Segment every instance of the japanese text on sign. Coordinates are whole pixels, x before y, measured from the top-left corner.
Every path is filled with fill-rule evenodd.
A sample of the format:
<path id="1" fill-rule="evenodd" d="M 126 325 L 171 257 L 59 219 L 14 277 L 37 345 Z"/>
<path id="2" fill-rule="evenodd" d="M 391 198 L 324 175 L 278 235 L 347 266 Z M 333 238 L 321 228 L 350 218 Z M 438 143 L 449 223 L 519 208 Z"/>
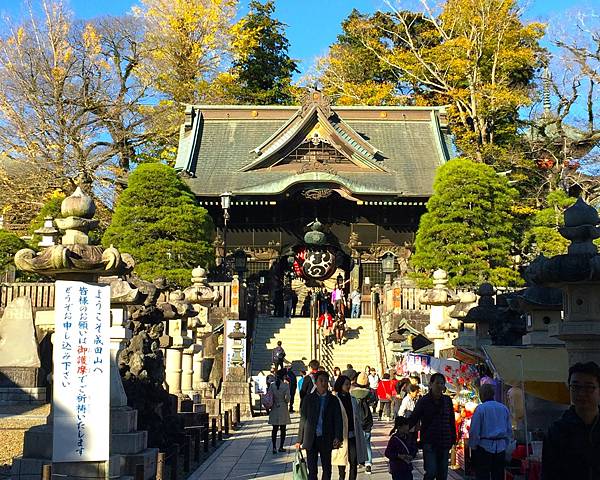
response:
<path id="1" fill-rule="evenodd" d="M 54 419 L 53 462 L 89 461 L 103 461 L 109 459 L 110 364 L 110 287 L 80 282 L 64 281 L 57 281 L 55 289 L 56 294 L 55 305 L 56 324 L 54 358 L 54 364 L 61 367 L 54 377 Z"/>

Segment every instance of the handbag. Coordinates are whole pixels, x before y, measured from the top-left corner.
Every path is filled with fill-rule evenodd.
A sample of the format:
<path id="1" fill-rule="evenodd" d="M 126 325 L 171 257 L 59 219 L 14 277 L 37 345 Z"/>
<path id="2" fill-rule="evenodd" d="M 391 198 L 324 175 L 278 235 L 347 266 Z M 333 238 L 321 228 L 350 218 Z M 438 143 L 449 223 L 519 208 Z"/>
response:
<path id="1" fill-rule="evenodd" d="M 293 476 L 293 480 L 308 480 L 308 470 L 306 462 L 301 449 L 297 449 L 296 452 L 294 461 L 292 467 Z"/>
<path id="2" fill-rule="evenodd" d="M 261 402 L 263 406 L 266 410 L 270 410 L 273 406 L 274 400 L 273 393 L 271 389 L 269 389 L 266 394 L 263 395 Z"/>

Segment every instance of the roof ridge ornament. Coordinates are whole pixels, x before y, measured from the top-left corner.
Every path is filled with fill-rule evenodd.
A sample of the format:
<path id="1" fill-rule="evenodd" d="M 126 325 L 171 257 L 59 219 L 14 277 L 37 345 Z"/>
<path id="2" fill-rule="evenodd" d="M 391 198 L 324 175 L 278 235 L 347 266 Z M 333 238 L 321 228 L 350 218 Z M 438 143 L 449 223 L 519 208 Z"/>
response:
<path id="1" fill-rule="evenodd" d="M 330 118 L 333 114 L 331 107 L 331 101 L 329 97 L 315 87 L 316 88 L 308 88 L 302 99 L 302 106 L 300 116 L 303 118 L 314 109 L 319 109 L 326 118 Z"/>

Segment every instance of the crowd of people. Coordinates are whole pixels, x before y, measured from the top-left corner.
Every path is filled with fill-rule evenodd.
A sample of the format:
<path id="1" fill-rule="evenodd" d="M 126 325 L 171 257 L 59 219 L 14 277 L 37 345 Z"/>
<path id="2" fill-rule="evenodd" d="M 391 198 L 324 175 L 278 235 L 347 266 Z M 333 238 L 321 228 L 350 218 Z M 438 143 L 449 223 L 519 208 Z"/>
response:
<path id="1" fill-rule="evenodd" d="M 380 377 L 375 369 L 368 366 L 362 371 L 357 371 L 349 363 L 344 371 L 335 366 L 330 376 L 315 359 L 310 362 L 308 372 L 302 371 L 298 381 L 292 370 L 283 367 L 284 352 L 280 341 L 273 354 L 274 361 L 281 359 L 267 379 L 269 396 L 272 402 L 269 413 L 269 423 L 272 427 L 273 454 L 284 451 L 286 428 L 291 422 L 295 393 L 300 392 L 300 421 L 296 449 L 305 449 L 309 480 L 317 480 L 317 465 L 320 458 L 323 480 L 331 479 L 333 467 L 337 466 L 340 480 L 357 478 L 359 465 L 363 465 L 366 475 L 372 472 L 373 457 L 371 439 L 375 414 L 380 421 L 394 423 L 385 452 L 392 480 L 412 480 L 412 462 L 417 454 L 417 446 L 422 450 L 424 474 L 424 480 L 447 480 L 451 448 L 457 443 L 454 405 L 446 390 L 446 377 L 440 373 L 430 375 L 427 388 L 420 384 L 420 375 L 401 376 L 391 372 Z M 570 409 L 550 428 L 543 445 L 542 480 L 554 480 L 572 478 L 591 480 L 600 478 L 600 367 L 593 362 L 573 365 L 569 371 Z M 506 463 L 510 459 L 514 443 L 510 412 L 504 404 L 495 400 L 495 387 L 484 382 L 479 388 L 480 403 L 475 409 L 471 419 L 468 443 L 477 480 L 504 480 Z M 280 441 L 277 449 L 278 433 Z"/>

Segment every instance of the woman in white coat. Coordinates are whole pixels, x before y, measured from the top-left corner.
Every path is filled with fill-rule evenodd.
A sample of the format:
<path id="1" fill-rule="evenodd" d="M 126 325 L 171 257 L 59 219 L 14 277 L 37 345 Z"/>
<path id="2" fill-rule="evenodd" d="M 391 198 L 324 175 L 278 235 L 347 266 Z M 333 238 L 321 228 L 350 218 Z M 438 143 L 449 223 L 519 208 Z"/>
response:
<path id="1" fill-rule="evenodd" d="M 280 369 L 276 375 L 276 380 L 270 384 L 269 389 L 272 393 L 273 397 L 273 406 L 269 414 L 269 419 L 268 423 L 273 426 L 272 433 L 272 440 L 273 454 L 280 452 L 285 452 L 284 445 L 286 434 L 286 426 L 291 423 L 288 406 L 290 399 L 290 392 L 289 385 L 284 380 L 286 376 L 286 369 Z M 276 447 L 277 432 L 279 429 L 281 433 L 279 451 Z"/>
<path id="2" fill-rule="evenodd" d="M 351 380 L 346 376 L 340 374 L 334 386 L 334 390 L 340 405 L 343 423 L 343 438 L 341 447 L 333 451 L 332 456 L 332 465 L 338 465 L 340 480 L 345 480 L 347 467 L 349 466 L 349 473 L 348 480 L 355 480 L 357 476 L 358 463 L 364 463 L 367 459 L 367 451 L 364 432 L 362 426 L 363 422 L 362 411 L 358 403 L 357 399 L 350 395 Z"/>

